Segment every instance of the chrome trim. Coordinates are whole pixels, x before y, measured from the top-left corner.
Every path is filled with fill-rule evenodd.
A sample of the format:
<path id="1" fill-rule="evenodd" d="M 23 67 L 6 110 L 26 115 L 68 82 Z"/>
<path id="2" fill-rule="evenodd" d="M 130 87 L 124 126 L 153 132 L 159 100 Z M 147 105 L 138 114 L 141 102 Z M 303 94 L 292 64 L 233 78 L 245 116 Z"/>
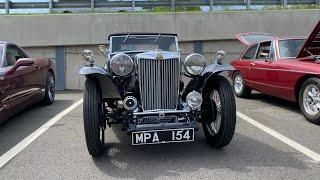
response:
<path id="1" fill-rule="evenodd" d="M 182 126 L 186 124 L 187 123 L 171 123 L 163 124 L 159 123 L 161 124 L 142 124 L 136 125 L 138 129 L 139 128 L 143 128 L 150 127 L 154 128 L 161 127 L 168 127 L 177 126 L 181 126 L 183 130 L 184 127 Z M 171 129 L 163 129 L 166 130 L 171 130 Z M 142 131 L 144 130 L 140 130 L 138 131 Z M 175 129 L 172 129 L 172 131 L 173 130 Z M 149 131 L 148 129 L 147 131 Z"/>
<path id="2" fill-rule="evenodd" d="M 151 58 L 154 54 L 154 58 L 156 54 L 152 52 L 147 53 L 138 55 L 138 61 L 139 85 L 141 101 L 143 110 L 166 109 L 176 109 L 179 99 L 179 92 L 180 70 L 180 61 L 179 57 L 173 58 L 173 54 L 165 55 L 163 60 L 149 59 L 144 58 L 146 57 Z M 165 58 L 169 56 L 171 58 Z"/>
<path id="3" fill-rule="evenodd" d="M 151 111 L 135 112 L 132 114 L 137 116 L 150 115 L 157 115 L 162 114 L 160 115 L 171 114 L 187 113 L 190 113 L 190 110 L 188 109 L 184 109 L 186 110 L 167 110 Z"/>
<path id="4" fill-rule="evenodd" d="M 251 83 L 254 83 L 267 86 L 275 88 L 287 89 L 292 90 L 295 88 L 287 87 L 277 86 L 269 84 L 259 82 L 250 80 L 244 80 Z"/>

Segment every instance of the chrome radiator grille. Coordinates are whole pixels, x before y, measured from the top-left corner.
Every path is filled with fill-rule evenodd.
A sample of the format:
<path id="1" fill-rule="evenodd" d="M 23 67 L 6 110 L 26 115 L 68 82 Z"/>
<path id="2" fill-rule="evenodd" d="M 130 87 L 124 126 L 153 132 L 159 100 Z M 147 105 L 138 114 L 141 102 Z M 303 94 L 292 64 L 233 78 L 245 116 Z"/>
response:
<path id="1" fill-rule="evenodd" d="M 177 104 L 178 100 L 179 86 L 180 70 L 180 66 L 179 59 L 168 59 L 160 60 L 142 59 L 138 59 L 139 77 L 139 82 L 142 104 L 143 110 L 168 109 L 176 109 Z"/>

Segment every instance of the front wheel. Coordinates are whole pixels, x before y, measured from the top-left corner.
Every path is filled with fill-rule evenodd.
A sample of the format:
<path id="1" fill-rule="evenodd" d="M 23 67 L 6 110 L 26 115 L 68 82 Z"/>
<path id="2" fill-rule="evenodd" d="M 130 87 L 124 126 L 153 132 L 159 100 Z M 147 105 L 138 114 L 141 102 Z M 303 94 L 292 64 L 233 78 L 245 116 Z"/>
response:
<path id="1" fill-rule="evenodd" d="M 207 143 L 216 148 L 221 148 L 227 146 L 231 141 L 234 134 L 236 122 L 236 110 L 235 99 L 233 93 L 232 88 L 227 79 L 223 78 L 225 77 L 218 76 L 213 85 L 213 88 L 210 93 L 207 93 L 204 98 L 205 98 L 203 109 L 204 111 L 202 123 L 203 128 Z"/>
<path id="2" fill-rule="evenodd" d="M 252 89 L 251 89 L 245 85 L 244 79 L 240 72 L 235 72 L 234 76 L 233 77 L 233 88 L 234 92 L 237 97 L 246 98 L 250 97 Z"/>
<path id="3" fill-rule="evenodd" d="M 83 108 L 84 128 L 87 147 L 89 152 L 93 157 L 97 157 L 103 154 L 105 150 L 105 127 L 103 122 L 104 120 L 104 104 L 102 101 L 101 92 L 99 84 L 97 80 L 92 78 L 87 78 L 85 84 L 84 99 Z"/>
<path id="4" fill-rule="evenodd" d="M 46 80 L 45 95 L 43 101 L 43 102 L 45 105 L 49 105 L 53 103 L 55 98 L 55 79 L 53 73 L 51 73 L 50 70 L 47 74 Z"/>
<path id="5" fill-rule="evenodd" d="M 299 103 L 300 109 L 305 118 L 309 121 L 315 124 L 320 124 L 320 79 L 316 78 L 308 78 L 303 84 L 300 91 L 299 96 Z"/>

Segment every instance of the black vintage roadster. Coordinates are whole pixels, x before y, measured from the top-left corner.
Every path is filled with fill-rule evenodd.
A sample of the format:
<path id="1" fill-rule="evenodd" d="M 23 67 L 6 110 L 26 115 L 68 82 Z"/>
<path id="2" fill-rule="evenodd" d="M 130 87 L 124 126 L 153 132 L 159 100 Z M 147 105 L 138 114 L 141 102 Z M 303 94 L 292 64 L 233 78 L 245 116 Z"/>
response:
<path id="1" fill-rule="evenodd" d="M 165 33 L 123 33 L 109 35 L 109 51 L 103 45 L 99 47 L 106 57 L 106 63 L 104 67 L 99 66 L 94 63 L 92 50 L 85 50 L 82 55 L 86 65 L 80 69 L 79 74 L 86 76 L 83 111 L 85 136 L 88 150 L 93 157 L 101 155 L 105 149 L 105 126 L 119 123 L 123 124 L 123 130 L 132 136 L 132 144 L 136 145 L 194 141 L 194 134 L 199 128 L 198 123 L 202 124 L 207 143 L 216 148 L 221 148 L 229 144 L 233 136 L 236 122 L 236 108 L 233 92 L 228 80 L 219 74 L 224 71 L 234 71 L 233 67 L 229 65 L 223 65 L 221 61 L 224 54 L 223 50 L 218 52 L 216 62 L 206 66 L 205 57 L 196 53 L 188 55 L 183 61 L 180 56 L 177 35 Z M 189 83 L 185 84 L 182 80 L 182 76 L 189 77 Z"/>

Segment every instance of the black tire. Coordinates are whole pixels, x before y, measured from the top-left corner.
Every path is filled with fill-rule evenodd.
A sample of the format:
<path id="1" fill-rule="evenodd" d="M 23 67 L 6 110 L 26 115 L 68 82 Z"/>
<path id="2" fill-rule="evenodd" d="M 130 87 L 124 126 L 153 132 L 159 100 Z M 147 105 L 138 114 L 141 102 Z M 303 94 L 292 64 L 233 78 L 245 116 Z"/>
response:
<path id="1" fill-rule="evenodd" d="M 204 113 L 202 117 L 202 124 L 207 143 L 211 145 L 212 147 L 217 148 L 222 148 L 228 145 L 231 141 L 233 137 L 235 129 L 236 123 L 236 107 L 235 100 L 231 85 L 227 79 L 221 76 L 217 76 L 210 91 L 208 91 L 204 97 L 204 103 L 202 107 Z M 209 126 L 213 123 L 218 122 L 217 119 L 221 119 L 220 128 L 215 128 L 217 132 L 213 132 L 214 130 Z M 220 107 L 218 102 L 217 104 L 216 101 L 212 100 L 212 96 L 216 93 L 220 94 L 219 95 L 220 103 Z M 220 111 L 218 110 L 217 106 L 219 106 Z M 219 118 L 219 113 L 220 115 L 221 118 Z"/>
<path id="2" fill-rule="evenodd" d="M 105 128 L 103 123 L 104 119 L 104 108 L 101 96 L 101 92 L 99 84 L 97 80 L 92 78 L 87 78 L 85 84 L 85 86 L 83 108 L 84 128 L 87 147 L 89 154 L 93 157 L 98 157 L 102 155 L 105 150 L 104 133 Z"/>
<path id="3" fill-rule="evenodd" d="M 50 70 L 47 74 L 46 80 L 45 95 L 43 100 L 43 104 L 48 105 L 52 104 L 54 102 L 55 96 L 55 79 L 53 73 L 51 73 Z"/>
<path id="4" fill-rule="evenodd" d="M 237 72 L 234 73 L 233 78 L 233 90 L 236 96 L 242 98 L 249 98 L 251 94 L 252 89 L 248 87 L 245 85 L 243 77 L 241 73 L 237 71 Z M 237 78 L 240 78 L 240 80 L 242 84 L 242 88 L 239 89 L 241 90 L 236 90 L 236 88 L 237 82 L 236 84 Z"/>
<path id="5" fill-rule="evenodd" d="M 313 77 L 315 78 L 310 78 L 308 79 L 303 83 L 299 92 L 299 104 L 300 110 L 305 118 L 310 122 L 316 124 L 320 125 L 320 112 L 318 107 L 318 113 L 313 114 L 311 109 L 307 107 L 308 105 L 305 106 L 304 103 L 306 104 L 310 104 L 308 102 L 304 101 L 304 97 L 308 94 L 304 94 L 308 91 L 307 87 L 308 88 L 312 86 L 316 87 L 319 90 L 320 90 L 320 79 Z M 309 101 L 310 99 L 313 103 L 315 101 L 309 96 Z M 317 99 L 318 103 L 320 103 Z M 319 91 L 317 92 L 320 93 Z M 317 103 L 316 101 L 315 103 Z"/>

